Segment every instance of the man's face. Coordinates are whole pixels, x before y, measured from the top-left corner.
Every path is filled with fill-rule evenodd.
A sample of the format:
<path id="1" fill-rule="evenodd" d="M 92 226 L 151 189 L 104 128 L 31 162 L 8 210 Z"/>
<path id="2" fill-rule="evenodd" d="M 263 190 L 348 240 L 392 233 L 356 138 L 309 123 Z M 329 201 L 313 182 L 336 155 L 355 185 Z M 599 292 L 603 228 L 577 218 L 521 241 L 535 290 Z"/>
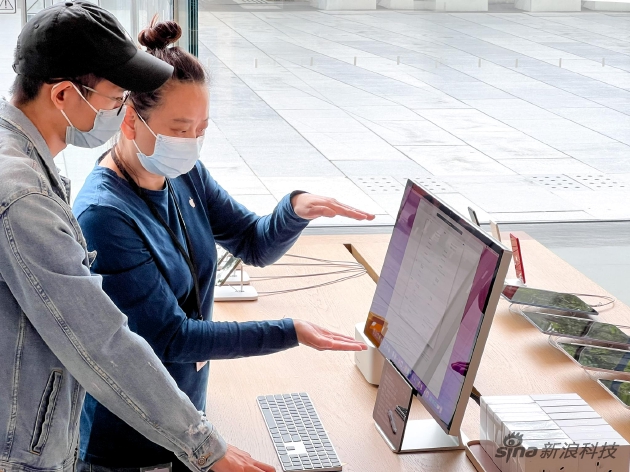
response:
<path id="1" fill-rule="evenodd" d="M 123 99 L 124 90 L 118 86 L 106 80 L 101 80 L 98 84 L 93 87 L 94 91 L 87 90 L 81 86 L 74 84 L 76 88 L 68 81 L 60 83 L 57 92 L 64 90 L 64 97 L 61 107 L 71 122 L 73 126 L 82 131 L 90 131 L 93 127 L 96 113 L 92 108 L 99 110 L 110 110 L 120 107 Z M 80 92 L 83 92 L 84 98 L 81 97 Z M 86 101 L 87 100 L 92 107 L 90 107 Z"/>

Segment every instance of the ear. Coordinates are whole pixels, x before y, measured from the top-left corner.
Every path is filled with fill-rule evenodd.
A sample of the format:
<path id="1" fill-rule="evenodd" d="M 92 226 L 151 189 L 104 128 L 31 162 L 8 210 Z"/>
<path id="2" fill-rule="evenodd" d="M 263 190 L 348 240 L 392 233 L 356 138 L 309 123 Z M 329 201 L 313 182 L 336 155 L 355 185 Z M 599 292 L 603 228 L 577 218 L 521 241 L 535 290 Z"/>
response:
<path id="1" fill-rule="evenodd" d="M 63 110 L 66 106 L 68 99 L 70 89 L 73 88 L 72 84 L 68 81 L 64 81 L 50 86 L 50 95 L 52 102 L 57 109 Z"/>
<path id="2" fill-rule="evenodd" d="M 121 131 L 124 136 L 129 140 L 135 139 L 136 134 L 135 127 L 137 120 L 137 115 L 135 109 L 129 104 L 126 108 L 125 116 L 121 125 Z"/>

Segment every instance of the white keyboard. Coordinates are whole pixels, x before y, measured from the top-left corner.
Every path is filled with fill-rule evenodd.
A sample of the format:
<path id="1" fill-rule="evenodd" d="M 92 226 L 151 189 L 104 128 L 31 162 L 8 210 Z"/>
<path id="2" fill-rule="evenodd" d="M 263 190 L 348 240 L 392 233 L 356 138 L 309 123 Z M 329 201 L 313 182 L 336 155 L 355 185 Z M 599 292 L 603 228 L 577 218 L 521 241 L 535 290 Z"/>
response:
<path id="1" fill-rule="evenodd" d="M 334 448 L 307 393 L 292 393 L 275 395 L 259 396 L 257 400 L 284 471 L 302 471 L 325 472 L 342 471 L 342 466 Z"/>

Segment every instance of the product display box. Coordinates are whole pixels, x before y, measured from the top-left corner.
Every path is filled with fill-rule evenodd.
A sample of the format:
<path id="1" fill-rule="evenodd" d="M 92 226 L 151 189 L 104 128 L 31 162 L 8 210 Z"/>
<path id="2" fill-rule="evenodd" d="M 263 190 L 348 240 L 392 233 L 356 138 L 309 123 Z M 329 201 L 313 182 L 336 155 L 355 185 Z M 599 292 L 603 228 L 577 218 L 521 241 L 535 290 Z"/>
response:
<path id="1" fill-rule="evenodd" d="M 481 397 L 481 445 L 502 472 L 538 472 L 542 471 L 557 472 L 627 472 L 630 467 L 630 445 L 596 412 L 577 394 Z"/>

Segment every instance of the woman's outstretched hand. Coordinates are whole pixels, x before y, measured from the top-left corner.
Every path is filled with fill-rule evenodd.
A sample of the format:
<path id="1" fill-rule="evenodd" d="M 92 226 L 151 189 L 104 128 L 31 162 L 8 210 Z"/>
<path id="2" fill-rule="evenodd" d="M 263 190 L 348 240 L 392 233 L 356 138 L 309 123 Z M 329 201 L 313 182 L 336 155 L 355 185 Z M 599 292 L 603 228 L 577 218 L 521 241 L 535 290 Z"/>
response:
<path id="1" fill-rule="evenodd" d="M 294 320 L 294 325 L 299 343 L 311 347 L 320 351 L 328 350 L 345 351 L 359 351 L 366 350 L 367 346 L 363 343 L 349 336 L 337 333 L 331 331 L 304 320 Z"/>
<path id="2" fill-rule="evenodd" d="M 314 195 L 307 193 L 301 193 L 294 196 L 291 200 L 292 205 L 296 214 L 302 218 L 310 220 L 320 217 L 327 217 L 331 218 L 337 216 L 342 216 L 357 220 L 373 220 L 375 215 L 362 211 L 341 203 L 332 198 L 325 197 Z"/>

